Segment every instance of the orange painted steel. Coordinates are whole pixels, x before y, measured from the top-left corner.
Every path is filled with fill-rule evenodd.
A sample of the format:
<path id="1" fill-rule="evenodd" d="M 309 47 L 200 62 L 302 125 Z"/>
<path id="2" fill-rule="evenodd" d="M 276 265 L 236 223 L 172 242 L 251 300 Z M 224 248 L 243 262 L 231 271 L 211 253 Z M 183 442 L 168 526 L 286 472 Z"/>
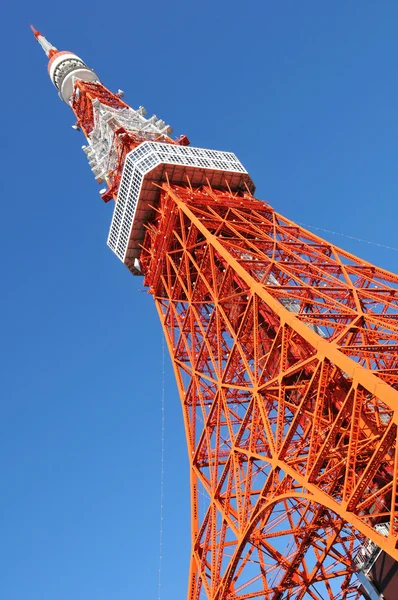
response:
<path id="1" fill-rule="evenodd" d="M 98 101 L 103 105 L 115 109 L 130 108 L 127 104 L 121 100 L 119 96 L 112 92 L 101 83 L 95 82 L 77 81 L 74 90 L 71 107 L 77 118 L 76 125 L 81 128 L 87 140 L 95 125 L 95 120 L 93 106 L 93 101 Z M 116 201 L 122 175 L 126 155 L 140 144 L 147 141 L 147 137 L 136 133 L 128 132 L 117 124 L 113 127 L 114 131 L 114 143 L 118 160 L 108 174 L 106 179 L 109 187 L 102 196 L 105 203 L 113 199 Z M 165 135 L 155 137 L 153 141 L 175 144 L 180 143 Z"/>
<path id="2" fill-rule="evenodd" d="M 353 558 L 366 537 L 398 560 L 397 443 L 398 397 L 398 277 L 349 254 L 295 224 L 247 193 L 231 194 L 206 187 L 194 190 L 188 180 L 186 188 L 163 185 L 153 221 L 148 224 L 141 259 L 145 282 L 154 297 L 170 351 L 183 410 L 190 464 L 192 519 L 192 546 L 188 600 L 243 600 L 260 597 L 270 600 L 317 598 L 354 599 L 360 596 L 355 580 Z M 94 128 L 93 99 L 117 109 L 128 106 L 100 83 L 77 82 L 72 107 L 86 137 Z M 126 154 L 146 139 L 119 127 L 114 130 L 118 161 L 107 177 L 109 187 L 102 199 L 116 199 Z M 381 523 L 390 525 L 388 538 L 381 535 L 376 527 Z M 177 143 L 164 135 L 162 141 Z"/>
<path id="3" fill-rule="evenodd" d="M 148 226 L 141 259 L 146 283 L 154 297 L 172 359 L 183 411 L 190 464 L 192 517 L 192 547 L 188 598 L 217 600 L 331 598 L 358 598 L 352 559 L 366 537 L 398 560 L 397 453 L 398 389 L 398 277 L 352 255 L 309 232 L 274 211 L 269 205 L 243 193 L 235 195 L 206 188 L 177 187 L 163 184 L 155 218 Z M 389 524 L 389 537 L 381 536 L 376 527 L 381 523 Z"/>
<path id="4" fill-rule="evenodd" d="M 94 119 L 93 101 L 95 100 L 106 106 L 116 109 L 128 108 L 128 105 L 120 99 L 118 95 L 113 93 L 103 85 L 97 82 L 77 81 L 74 89 L 74 93 L 71 106 L 77 118 L 77 123 L 82 129 L 87 138 L 95 126 Z"/>
<path id="5" fill-rule="evenodd" d="M 141 258 L 145 282 L 155 300 L 175 372 L 184 418 L 190 465 L 192 520 L 192 542 L 188 600 L 244 600 L 254 598 L 269 600 L 335 599 L 348 600 L 360 597 L 353 560 L 361 544 L 368 538 L 397 560 L 398 526 L 397 474 L 398 470 L 398 277 L 348 253 L 298 226 L 246 192 L 233 193 L 205 187 L 194 189 L 188 179 L 185 188 L 163 184 L 153 220 L 148 223 Z M 116 109 L 128 106 L 100 83 L 77 82 L 71 106 L 86 137 L 94 128 L 93 99 Z M 119 128 L 114 129 L 118 160 L 108 176 L 104 200 L 116 199 L 126 154 L 146 139 Z M 379 524 L 388 525 L 389 536 L 379 534 Z M 182 144 L 164 136 L 161 141 Z"/>

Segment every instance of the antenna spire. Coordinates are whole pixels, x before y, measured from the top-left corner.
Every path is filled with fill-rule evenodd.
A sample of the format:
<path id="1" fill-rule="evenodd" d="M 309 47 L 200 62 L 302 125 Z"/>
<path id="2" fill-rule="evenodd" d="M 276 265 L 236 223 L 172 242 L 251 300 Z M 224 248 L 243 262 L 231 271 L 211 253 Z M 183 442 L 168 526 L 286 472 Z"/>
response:
<path id="1" fill-rule="evenodd" d="M 32 31 L 36 39 L 39 43 L 46 54 L 48 58 L 52 58 L 52 56 L 58 52 L 57 48 L 52 45 L 39 31 L 35 29 L 33 25 L 30 25 Z"/>

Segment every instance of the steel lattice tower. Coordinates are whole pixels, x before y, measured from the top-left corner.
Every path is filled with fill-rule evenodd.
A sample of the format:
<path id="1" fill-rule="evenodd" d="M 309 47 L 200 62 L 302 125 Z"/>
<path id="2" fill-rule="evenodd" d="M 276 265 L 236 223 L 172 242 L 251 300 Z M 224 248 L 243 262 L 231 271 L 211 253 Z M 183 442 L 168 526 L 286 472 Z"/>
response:
<path id="1" fill-rule="evenodd" d="M 153 297 L 164 330 L 177 382 L 183 412 L 190 465 L 192 520 L 192 548 L 188 593 L 189 600 L 304 599 L 350 599 L 359 597 L 355 574 L 364 543 L 379 547 L 398 560 L 397 441 L 398 405 L 398 277 L 339 248 L 300 227 L 253 196 L 253 181 L 234 154 L 191 147 L 185 135 L 173 141 L 170 128 L 156 117 L 145 119 L 145 109 L 132 110 L 121 98 L 123 94 L 110 92 L 80 58 L 69 52 L 59 52 L 39 32 L 33 32 L 49 58 L 49 74 L 62 99 L 71 107 L 89 144 L 83 147 L 97 181 L 108 184 L 101 192 L 104 201 L 116 200 L 107 244 L 135 275 L 142 275 Z"/>

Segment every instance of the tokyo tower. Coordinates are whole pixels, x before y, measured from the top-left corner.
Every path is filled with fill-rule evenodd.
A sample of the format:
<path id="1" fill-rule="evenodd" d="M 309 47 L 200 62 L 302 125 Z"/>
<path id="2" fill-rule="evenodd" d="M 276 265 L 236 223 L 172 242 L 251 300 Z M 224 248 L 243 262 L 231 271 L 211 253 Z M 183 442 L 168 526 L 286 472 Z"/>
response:
<path id="1" fill-rule="evenodd" d="M 82 147 L 97 182 L 103 184 L 100 194 L 104 202 L 115 200 L 107 245 L 134 275 L 142 277 L 155 302 L 175 373 L 184 420 L 190 467 L 191 517 L 191 547 L 188 600 L 281 600 L 379 598 L 377 587 L 364 574 L 375 551 L 398 561 L 398 276 L 365 261 L 307 231 L 253 196 L 255 188 L 251 177 L 233 153 L 192 147 L 185 135 L 173 140 L 170 127 L 155 116 L 147 119 L 144 107 L 135 110 L 123 101 L 123 91 L 111 92 L 77 54 L 58 50 L 32 27 L 35 37 L 47 55 L 49 75 L 60 97 L 76 115 L 74 128 L 82 131 L 87 141 Z"/>

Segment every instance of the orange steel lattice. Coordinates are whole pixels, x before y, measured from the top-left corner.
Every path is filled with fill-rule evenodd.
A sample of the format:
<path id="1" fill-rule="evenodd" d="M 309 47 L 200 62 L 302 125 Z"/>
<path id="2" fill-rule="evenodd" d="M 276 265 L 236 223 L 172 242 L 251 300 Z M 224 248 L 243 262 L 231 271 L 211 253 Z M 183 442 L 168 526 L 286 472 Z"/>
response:
<path id="1" fill-rule="evenodd" d="M 188 594 L 189 600 L 244 600 L 254 598 L 273 600 L 331 599 L 346 600 L 359 597 L 353 560 L 366 538 L 398 560 L 398 504 L 397 500 L 398 460 L 398 277 L 342 250 L 293 223 L 247 192 L 211 189 L 210 185 L 194 188 L 189 178 L 182 188 L 171 183 L 165 166 L 166 183 L 157 184 L 160 194 L 147 225 L 139 264 L 156 304 L 174 368 L 183 411 L 190 465 L 192 520 L 192 546 Z M 94 102 L 126 115 L 130 107 L 104 86 L 77 55 L 58 51 L 35 29 L 34 34 L 50 59 L 50 77 L 77 117 L 77 125 L 89 140 L 95 125 Z M 109 189 L 101 191 L 103 200 L 117 199 L 126 154 L 147 140 L 184 145 L 189 143 L 185 135 L 175 142 L 163 130 L 125 130 L 116 117 L 102 124 L 112 130 L 112 148 L 104 177 Z"/>
<path id="2" fill-rule="evenodd" d="M 191 472 L 192 538 L 189 599 L 247 599 L 358 598 L 352 559 L 365 537 L 398 559 L 397 469 L 398 347 L 398 277 L 353 256 L 300 227 L 249 195 L 234 195 L 206 188 L 192 189 L 163 184 L 155 219 L 148 227 L 141 259 L 146 283 L 154 297 L 172 359 L 183 410 Z M 378 534 L 376 524 L 388 523 L 389 537 Z"/>

